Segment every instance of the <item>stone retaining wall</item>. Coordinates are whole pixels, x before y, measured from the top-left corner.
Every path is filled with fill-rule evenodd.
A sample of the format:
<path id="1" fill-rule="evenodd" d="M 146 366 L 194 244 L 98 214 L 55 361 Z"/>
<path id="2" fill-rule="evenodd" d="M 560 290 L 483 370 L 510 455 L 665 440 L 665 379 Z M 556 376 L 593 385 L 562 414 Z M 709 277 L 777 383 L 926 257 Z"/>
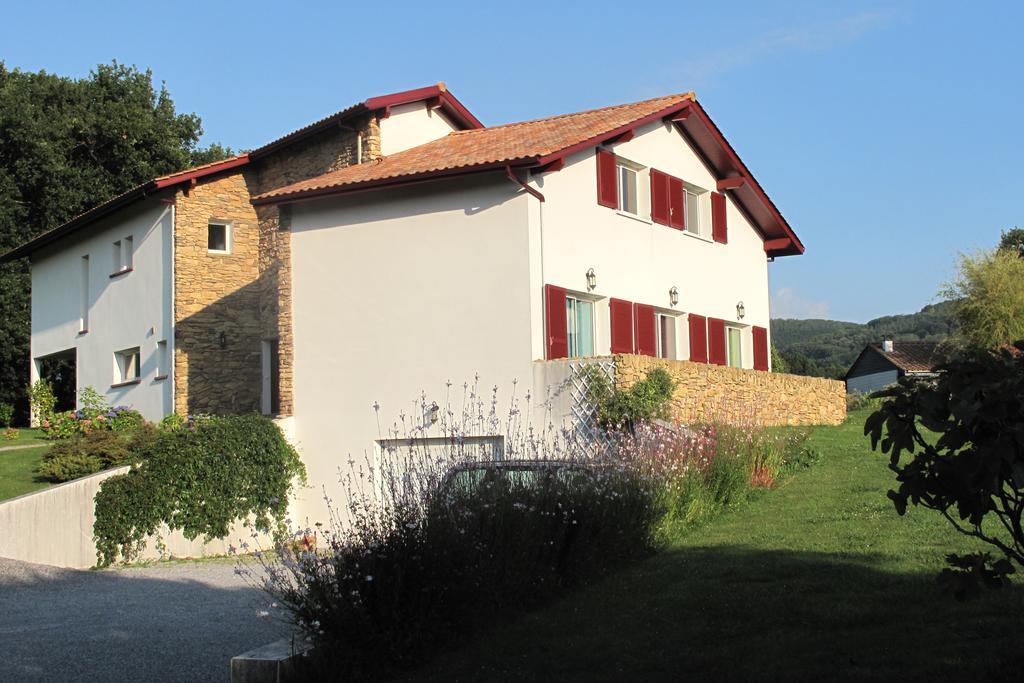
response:
<path id="1" fill-rule="evenodd" d="M 727 367 L 633 355 L 616 355 L 615 359 L 617 388 L 624 389 L 643 379 L 649 370 L 659 366 L 666 369 L 676 383 L 672 404 L 673 415 L 685 421 L 715 420 L 735 424 L 756 424 L 766 426 L 790 425 L 841 424 L 846 416 L 845 386 L 841 381 Z"/>

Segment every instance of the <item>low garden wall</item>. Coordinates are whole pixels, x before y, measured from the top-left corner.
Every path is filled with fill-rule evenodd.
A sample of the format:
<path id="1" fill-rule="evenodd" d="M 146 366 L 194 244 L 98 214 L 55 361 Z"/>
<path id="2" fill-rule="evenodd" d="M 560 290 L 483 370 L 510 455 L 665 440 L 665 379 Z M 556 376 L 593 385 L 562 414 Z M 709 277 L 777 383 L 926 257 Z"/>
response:
<path id="1" fill-rule="evenodd" d="M 751 370 L 634 355 L 615 355 L 615 383 L 618 388 L 626 389 L 645 377 L 648 371 L 656 367 L 665 368 L 676 384 L 671 406 L 674 416 L 685 421 L 713 420 L 734 424 L 756 424 L 761 426 L 839 424 L 846 418 L 845 384 L 837 380 Z"/>
<path id="2" fill-rule="evenodd" d="M 94 498 L 104 480 L 128 471 L 129 467 L 119 467 L 8 500 L 0 502 L 0 557 L 41 564 L 73 568 L 90 568 L 97 564 L 97 549 L 93 540 Z M 179 532 L 165 534 L 159 539 L 150 537 L 139 561 L 169 558 L 198 557 L 227 554 L 229 542 L 237 546 L 241 540 L 253 543 L 252 530 L 239 525 L 233 527 L 228 537 L 203 544 L 201 538 L 191 542 Z M 271 547 L 270 539 L 262 538 L 263 547 Z M 163 554 L 157 540 L 163 544 Z"/>

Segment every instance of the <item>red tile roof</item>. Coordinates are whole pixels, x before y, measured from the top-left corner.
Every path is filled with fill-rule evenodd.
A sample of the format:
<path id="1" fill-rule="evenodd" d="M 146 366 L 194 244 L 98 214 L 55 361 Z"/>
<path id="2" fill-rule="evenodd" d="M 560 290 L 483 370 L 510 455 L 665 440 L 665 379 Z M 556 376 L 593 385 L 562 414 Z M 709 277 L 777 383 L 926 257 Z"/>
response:
<path id="1" fill-rule="evenodd" d="M 594 141 L 615 131 L 694 99 L 692 92 L 621 105 L 487 128 L 454 132 L 442 138 L 389 156 L 378 161 L 347 167 L 265 193 L 254 198 L 254 203 L 317 194 L 351 185 L 379 184 L 384 181 L 405 179 L 421 175 L 508 164 L 537 163 L 547 156 L 562 152 L 582 143 Z"/>
<path id="2" fill-rule="evenodd" d="M 897 367 L 907 372 L 931 372 L 942 360 L 938 352 L 939 342 L 911 341 L 893 341 L 893 352 L 885 352 L 881 343 L 870 343 L 868 346 Z"/>

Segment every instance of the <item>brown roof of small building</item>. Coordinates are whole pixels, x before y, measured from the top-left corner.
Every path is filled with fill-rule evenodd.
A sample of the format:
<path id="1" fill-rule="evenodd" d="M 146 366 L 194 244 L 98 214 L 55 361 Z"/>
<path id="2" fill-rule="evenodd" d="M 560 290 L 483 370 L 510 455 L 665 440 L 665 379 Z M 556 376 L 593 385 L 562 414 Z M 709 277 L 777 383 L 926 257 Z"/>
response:
<path id="1" fill-rule="evenodd" d="M 939 342 L 915 341 L 893 341 L 893 352 L 883 352 L 882 343 L 871 343 L 867 345 L 894 365 L 905 372 L 933 372 L 935 367 L 942 361 L 937 353 Z"/>

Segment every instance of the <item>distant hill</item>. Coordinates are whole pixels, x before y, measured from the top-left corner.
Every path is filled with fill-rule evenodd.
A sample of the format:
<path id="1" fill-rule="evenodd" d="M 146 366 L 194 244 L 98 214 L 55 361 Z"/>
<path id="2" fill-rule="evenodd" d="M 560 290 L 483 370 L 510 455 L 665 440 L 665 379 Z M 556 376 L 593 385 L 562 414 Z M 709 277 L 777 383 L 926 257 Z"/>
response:
<path id="1" fill-rule="evenodd" d="M 788 371 L 798 374 L 838 378 L 842 377 L 867 343 L 889 339 L 898 340 L 943 341 L 954 332 L 953 303 L 946 301 L 924 307 L 919 313 L 880 317 L 865 324 L 819 319 L 798 320 L 794 319 L 772 319 L 771 324 L 773 344 L 786 363 Z"/>

